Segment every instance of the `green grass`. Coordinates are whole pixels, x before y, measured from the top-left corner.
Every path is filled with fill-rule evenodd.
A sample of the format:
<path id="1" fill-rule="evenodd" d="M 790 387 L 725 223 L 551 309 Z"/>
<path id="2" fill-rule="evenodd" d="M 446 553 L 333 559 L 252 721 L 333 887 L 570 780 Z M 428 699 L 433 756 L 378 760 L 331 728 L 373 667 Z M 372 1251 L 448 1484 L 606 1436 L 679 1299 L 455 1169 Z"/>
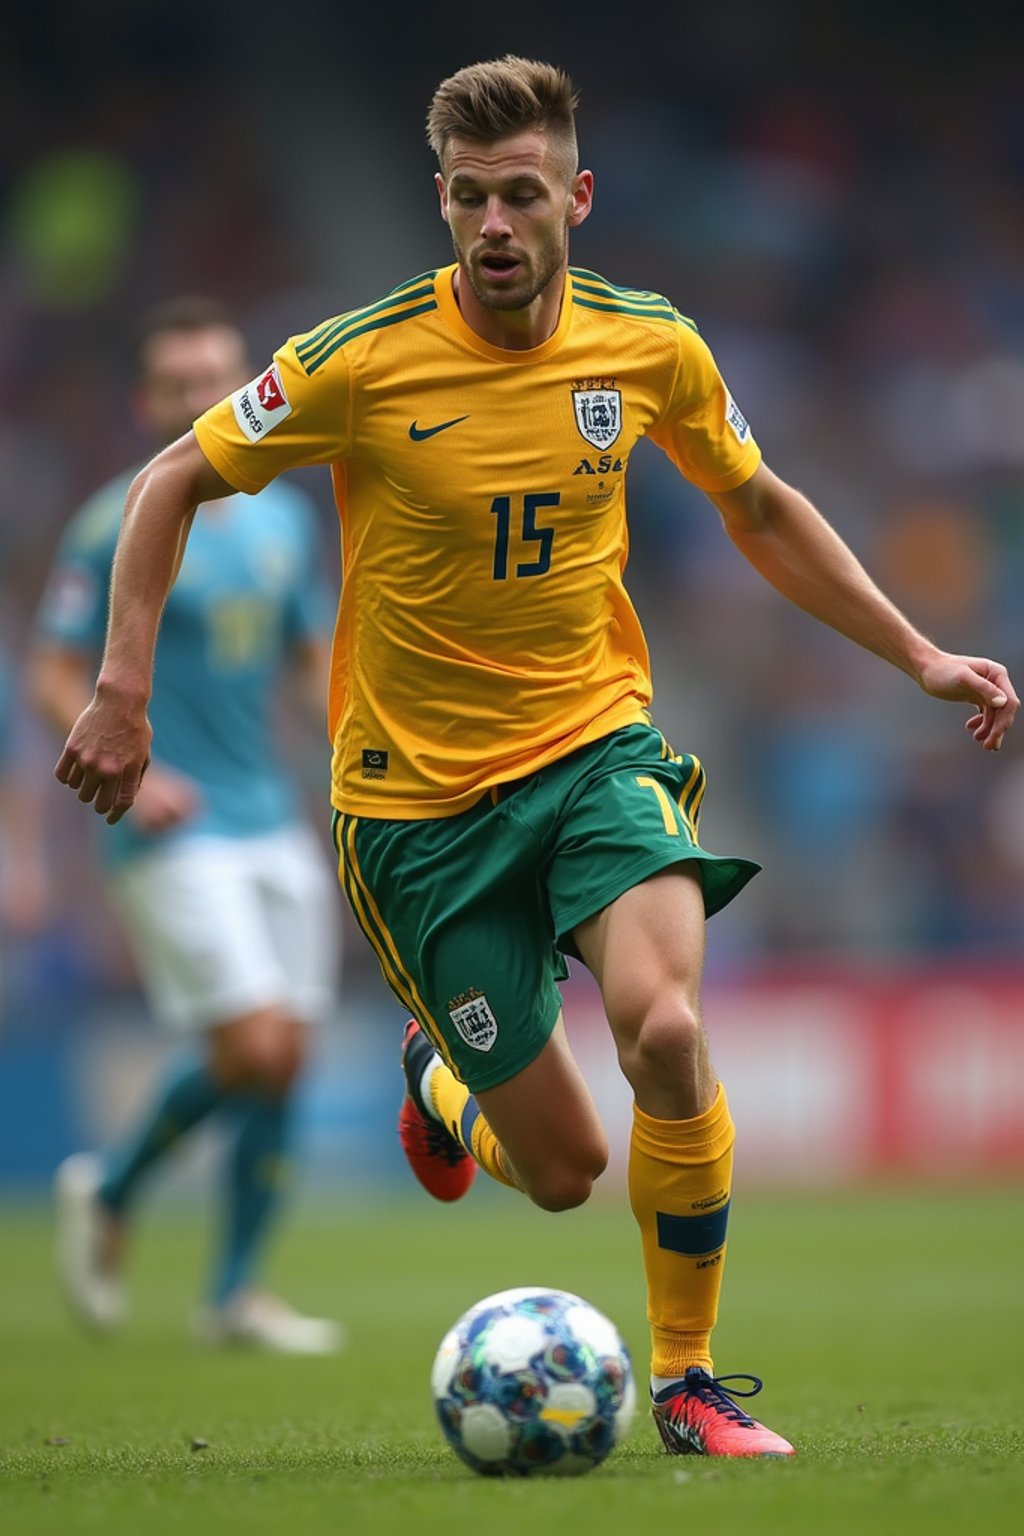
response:
<path id="1" fill-rule="evenodd" d="M 646 1413 L 607 1463 L 583 1479 L 494 1483 L 474 1476 L 445 1447 L 432 1417 L 427 1378 L 435 1344 L 463 1307 L 492 1290 L 519 1283 L 546 1283 L 582 1292 L 618 1321 L 643 1375 L 647 1345 L 635 1234 L 627 1212 L 612 1202 L 553 1218 L 500 1191 L 477 1191 L 463 1207 L 441 1208 L 414 1199 L 380 1209 L 300 1211 L 277 1249 L 272 1281 L 302 1306 L 343 1318 L 352 1334 L 349 1350 L 332 1361 L 207 1354 L 189 1341 L 184 1321 L 201 1270 L 204 1235 L 196 1222 L 156 1206 L 139 1231 L 132 1261 L 134 1315 L 122 1338 L 102 1342 L 80 1335 L 60 1311 L 51 1282 L 47 1220 L 41 1212 L 0 1210 L 0 1526 L 16 1535 L 258 1536 L 462 1533 L 627 1536 L 639 1531 L 888 1536 L 1017 1530 L 1024 1491 L 1024 1225 L 1017 1191 L 984 1191 L 885 1191 L 741 1199 L 734 1222 L 716 1360 L 721 1371 L 755 1370 L 767 1380 L 755 1412 L 799 1445 L 795 1462 L 734 1463 L 665 1457 Z"/>

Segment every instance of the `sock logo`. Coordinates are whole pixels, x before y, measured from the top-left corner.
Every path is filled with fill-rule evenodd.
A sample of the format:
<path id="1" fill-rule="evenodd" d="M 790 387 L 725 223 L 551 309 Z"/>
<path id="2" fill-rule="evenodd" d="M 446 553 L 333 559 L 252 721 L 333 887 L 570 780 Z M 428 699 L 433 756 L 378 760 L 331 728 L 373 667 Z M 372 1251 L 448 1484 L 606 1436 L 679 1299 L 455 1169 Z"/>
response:
<path id="1" fill-rule="evenodd" d="M 729 1197 L 729 1191 L 723 1189 L 713 1195 L 691 1203 L 690 1209 L 696 1211 L 711 1210 L 727 1201 Z"/>
<path id="2" fill-rule="evenodd" d="M 498 1023 L 485 995 L 477 989 L 471 989 L 450 1000 L 447 1006 L 451 1022 L 465 1043 L 476 1051 L 488 1052 L 493 1046 L 498 1036 Z"/>

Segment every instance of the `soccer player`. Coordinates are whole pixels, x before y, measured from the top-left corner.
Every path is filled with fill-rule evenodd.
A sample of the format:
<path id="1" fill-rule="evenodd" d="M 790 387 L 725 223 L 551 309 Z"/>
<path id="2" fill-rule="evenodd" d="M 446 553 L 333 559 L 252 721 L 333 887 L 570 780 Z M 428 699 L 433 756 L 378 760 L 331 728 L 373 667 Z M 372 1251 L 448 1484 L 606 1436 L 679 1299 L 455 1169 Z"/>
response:
<path id="1" fill-rule="evenodd" d="M 333 1003 L 337 949 L 336 889 L 326 854 L 297 811 L 297 789 L 275 743 L 274 699 L 283 674 L 321 717 L 329 656 L 329 597 L 320 578 L 314 507 L 303 493 L 281 482 L 253 500 L 220 486 L 207 496 L 169 601 L 156 659 L 152 704 L 155 755 L 130 823 L 105 829 L 100 854 L 110 896 L 128 934 L 153 1010 L 180 1042 L 162 1081 L 127 1134 L 100 1155 L 76 1153 L 57 1170 L 58 1272 L 69 1304 L 84 1321 L 103 1331 L 116 1327 L 126 1310 L 122 1271 L 125 1234 L 148 1174 L 185 1135 L 214 1114 L 227 1134 L 218 1247 L 198 1331 L 210 1342 L 242 1343 L 286 1353 L 333 1353 L 341 1337 L 335 1322 L 303 1315 L 257 1285 L 258 1271 L 285 1193 L 294 1093 L 312 1032 Z M 71 518 L 39 611 L 29 677 L 35 704 L 64 736 L 91 695 L 106 619 L 111 565 L 130 472 L 101 489 Z M 242 333 L 219 303 L 192 298 L 172 301 L 147 316 L 141 326 L 136 412 L 143 426 L 160 445 L 180 437 L 196 416 L 245 378 L 248 367 Z"/>
<path id="2" fill-rule="evenodd" d="M 0 645 L 0 1021 L 5 1001 L 4 948 L 6 937 L 27 936 L 43 927 L 49 908 L 49 888 L 38 799 L 34 785 L 29 784 L 31 769 L 16 745 L 16 678 L 4 649 Z"/>
<path id="3" fill-rule="evenodd" d="M 709 1353 L 725 1254 L 734 1132 L 725 1093 L 712 1066 L 698 1002 L 706 921 L 756 872 L 749 859 L 714 855 L 697 841 L 705 774 L 695 755 L 675 751 L 652 722 L 648 650 L 622 580 L 627 548 L 624 479 L 633 445 L 646 433 L 711 500 L 735 546 L 785 597 L 905 671 L 927 694 L 971 705 L 968 729 L 982 749 L 998 749 L 1020 703 L 1001 663 L 940 651 L 889 603 L 813 505 L 770 470 L 697 329 L 666 298 L 568 266 L 568 235 L 591 211 L 594 175 L 578 168 L 572 83 L 553 66 L 509 56 L 462 69 L 438 87 L 427 120 L 442 218 L 449 224 L 456 260 L 287 342 L 257 379 L 206 413 L 133 481 L 117 559 L 106 650 L 96 696 L 71 731 L 56 776 L 115 824 L 137 798 L 149 752 L 149 664 L 162 606 L 195 504 L 239 489 L 253 494 L 295 464 L 331 464 L 342 528 L 344 573 L 332 672 L 333 800 L 342 885 L 388 981 L 413 1016 L 403 1048 L 407 1090 L 400 1121 L 407 1156 L 421 1182 L 441 1199 L 464 1195 L 478 1166 L 550 1211 L 580 1205 L 607 1163 L 605 1135 L 564 1033 L 557 987 L 567 955 L 579 956 L 597 979 L 622 1069 L 636 1098 L 628 1181 L 642 1246 L 652 1336 L 652 1408 L 667 1450 L 731 1456 L 789 1456 L 791 1444 L 747 1415 Z"/>

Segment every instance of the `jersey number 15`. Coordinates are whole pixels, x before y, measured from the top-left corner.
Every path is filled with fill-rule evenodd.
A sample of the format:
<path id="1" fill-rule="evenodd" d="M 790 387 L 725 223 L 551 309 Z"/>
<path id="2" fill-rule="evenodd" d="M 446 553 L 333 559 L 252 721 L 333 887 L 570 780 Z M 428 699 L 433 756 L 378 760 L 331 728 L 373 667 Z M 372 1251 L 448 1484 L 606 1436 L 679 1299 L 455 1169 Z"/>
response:
<path id="1" fill-rule="evenodd" d="M 516 578 L 541 575 L 550 570 L 554 528 L 537 528 L 535 515 L 538 508 L 557 507 L 560 502 L 560 493 L 530 494 L 523 496 L 520 524 L 516 536 L 521 544 L 537 545 L 536 559 L 515 563 L 513 574 Z M 490 511 L 496 518 L 493 572 L 494 580 L 506 580 L 509 574 L 509 550 L 512 520 L 512 497 L 499 495 L 492 502 Z"/>

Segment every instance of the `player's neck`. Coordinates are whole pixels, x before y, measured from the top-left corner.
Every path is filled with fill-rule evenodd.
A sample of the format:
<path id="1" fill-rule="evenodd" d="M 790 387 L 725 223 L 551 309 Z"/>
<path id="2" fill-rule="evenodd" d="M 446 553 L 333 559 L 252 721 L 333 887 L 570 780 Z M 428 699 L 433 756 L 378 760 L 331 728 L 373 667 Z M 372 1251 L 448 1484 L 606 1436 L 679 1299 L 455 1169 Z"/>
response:
<path id="1" fill-rule="evenodd" d="M 528 350 L 542 345 L 556 331 L 559 321 L 564 291 L 564 270 L 559 272 L 529 306 L 514 310 L 493 310 L 480 303 L 468 280 L 463 281 L 462 268 L 457 268 L 453 277 L 453 289 L 460 312 L 469 327 L 489 345 L 510 350 Z"/>

